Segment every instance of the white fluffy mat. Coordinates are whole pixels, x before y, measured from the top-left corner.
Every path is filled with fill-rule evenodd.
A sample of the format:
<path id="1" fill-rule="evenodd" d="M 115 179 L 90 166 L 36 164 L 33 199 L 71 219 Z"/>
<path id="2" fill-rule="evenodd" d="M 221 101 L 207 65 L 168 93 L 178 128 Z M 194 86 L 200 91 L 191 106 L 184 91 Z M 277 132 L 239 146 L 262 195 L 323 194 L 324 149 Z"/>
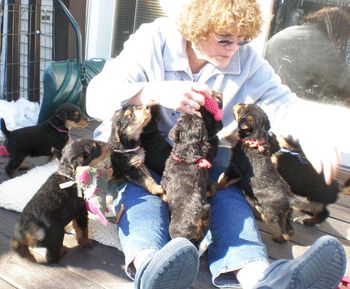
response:
<path id="1" fill-rule="evenodd" d="M 27 172 L 27 173 L 4 182 L 0 186 L 0 207 L 18 212 L 21 212 L 27 203 L 46 180 L 57 168 L 58 162 L 55 160 L 44 165 L 36 167 Z M 117 225 L 109 223 L 107 226 L 102 225 L 95 215 L 89 214 L 89 234 L 90 238 L 102 244 L 114 247 L 121 251 L 121 247 L 117 230 Z"/>

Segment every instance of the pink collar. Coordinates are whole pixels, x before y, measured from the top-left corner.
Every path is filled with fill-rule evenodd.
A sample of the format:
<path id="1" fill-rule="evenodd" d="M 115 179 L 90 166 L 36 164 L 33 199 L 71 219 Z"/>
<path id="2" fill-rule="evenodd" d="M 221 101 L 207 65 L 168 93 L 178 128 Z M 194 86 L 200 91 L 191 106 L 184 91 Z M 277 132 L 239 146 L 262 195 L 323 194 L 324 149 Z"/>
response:
<path id="1" fill-rule="evenodd" d="M 196 166 L 199 168 L 211 168 L 212 166 L 212 165 L 207 159 L 203 158 L 201 158 L 197 159 L 194 163 L 198 165 Z M 176 155 L 172 155 L 172 158 L 177 162 L 182 162 L 183 160 L 179 157 Z"/>
<path id="2" fill-rule="evenodd" d="M 68 129 L 64 128 L 60 128 L 56 126 L 50 121 L 48 121 L 49 125 L 57 131 L 63 133 L 68 133 L 69 131 Z"/>
<path id="3" fill-rule="evenodd" d="M 242 138 L 242 142 L 247 145 L 248 145 L 248 147 L 252 148 L 256 148 L 259 150 L 257 151 L 264 152 L 265 150 L 265 145 L 264 147 L 265 142 L 262 140 L 243 139 Z"/>

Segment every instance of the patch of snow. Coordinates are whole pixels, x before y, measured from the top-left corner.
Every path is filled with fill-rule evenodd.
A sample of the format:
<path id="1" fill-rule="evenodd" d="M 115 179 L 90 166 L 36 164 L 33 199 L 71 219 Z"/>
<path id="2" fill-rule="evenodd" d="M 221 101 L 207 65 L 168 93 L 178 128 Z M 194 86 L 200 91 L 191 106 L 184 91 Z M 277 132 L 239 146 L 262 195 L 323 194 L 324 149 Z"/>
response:
<path id="1" fill-rule="evenodd" d="M 37 124 L 40 106 L 38 102 L 31 102 L 23 98 L 21 98 L 16 101 L 9 102 L 5 100 L 0 100 L 0 117 L 4 119 L 7 127 L 10 131 L 20 128 L 35 125 Z M 0 130 L 0 139 L 3 139 L 3 136 Z"/>

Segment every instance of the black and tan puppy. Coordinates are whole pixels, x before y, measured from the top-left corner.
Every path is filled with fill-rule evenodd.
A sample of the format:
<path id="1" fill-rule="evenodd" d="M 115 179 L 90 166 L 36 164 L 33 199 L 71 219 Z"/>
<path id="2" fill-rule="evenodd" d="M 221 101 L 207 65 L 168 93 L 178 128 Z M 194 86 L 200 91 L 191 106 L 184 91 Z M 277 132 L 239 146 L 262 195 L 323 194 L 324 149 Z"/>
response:
<path id="1" fill-rule="evenodd" d="M 236 182 L 252 202 L 264 221 L 268 223 L 278 223 L 281 231 L 281 233 L 273 237 L 275 241 L 280 243 L 289 240 L 294 233 L 291 221 L 293 196 L 289 186 L 277 171 L 271 160 L 271 151 L 269 143 L 269 135 L 270 123 L 267 115 L 260 107 L 254 104 L 236 104 L 233 109 L 234 116 L 238 123 L 239 142 L 232 149 L 232 154 L 230 163 L 226 170 L 219 178 L 218 183 L 218 188 L 223 187 Z"/>
<path id="2" fill-rule="evenodd" d="M 170 154 L 172 147 L 165 139 L 161 134 L 158 125 L 160 115 L 159 114 L 160 106 L 156 105 L 151 107 L 150 109 L 152 117 L 148 124 L 145 127 L 141 135 L 141 145 L 145 152 L 145 163 L 148 168 L 155 172 L 160 176 L 162 176 L 165 167 L 165 163 Z"/>
<path id="3" fill-rule="evenodd" d="M 6 127 L 4 119 L 1 119 L 1 130 L 6 139 L 4 144 L 9 152 L 9 160 L 5 168 L 5 170 L 9 177 L 14 177 L 17 171 L 21 166 L 26 157 L 48 156 L 52 157 L 52 147 L 60 151 L 64 147 L 69 139 L 69 131 L 73 128 L 85 128 L 88 124 L 87 118 L 83 113 L 78 106 L 69 103 L 65 103 L 58 108 L 49 119 L 38 125 L 21 128 L 10 132 Z"/>
<path id="4" fill-rule="evenodd" d="M 300 146 L 293 144 L 284 139 L 280 139 L 279 143 L 283 146 L 272 156 L 272 160 L 282 177 L 286 180 L 290 187 L 292 192 L 300 199 L 298 203 L 294 208 L 306 214 L 308 216 L 303 216 L 297 219 L 296 221 L 305 225 L 314 225 L 325 221 L 329 215 L 327 205 L 334 203 L 337 201 L 340 190 L 340 184 L 334 179 L 330 185 L 327 185 L 322 174 L 318 174 L 311 164 L 306 158 L 301 149 Z"/>
<path id="5" fill-rule="evenodd" d="M 63 240 L 65 232 L 65 226 L 72 221 L 79 247 L 88 245 L 88 214 L 84 198 L 78 195 L 77 185 L 74 183 L 61 188 L 60 185 L 65 184 L 75 180 L 75 173 L 78 166 L 90 166 L 95 167 L 103 160 L 109 157 L 110 152 L 106 143 L 85 139 L 81 139 L 69 143 L 63 148 L 62 153 L 57 171 L 51 175 L 27 204 L 19 216 L 11 243 L 11 247 L 21 256 L 27 258 L 33 262 L 44 263 L 57 262 L 62 255 L 67 251 L 63 244 Z M 35 252 L 35 248 L 40 248 L 42 247 L 46 249 L 46 256 L 42 257 Z"/>
<path id="6" fill-rule="evenodd" d="M 172 147 L 164 138 L 161 134 L 158 128 L 159 114 L 160 106 L 154 106 L 150 107 L 152 118 L 151 120 L 144 129 L 141 135 L 141 144 L 145 151 L 145 162 L 146 166 L 159 175 L 162 176 L 165 167 L 165 163 L 169 156 L 172 149 Z M 208 160 L 212 161 L 217 153 L 219 141 L 217 134 L 223 127 L 223 124 L 221 120 L 217 121 L 212 114 L 202 105 L 199 110 L 205 124 L 208 134 L 208 140 L 211 145 L 207 156 Z M 218 104 L 218 108 L 222 109 L 222 94 L 218 91 L 213 91 L 212 96 Z"/>
<path id="7" fill-rule="evenodd" d="M 174 143 L 171 154 L 166 162 L 164 173 L 161 182 L 162 187 L 165 191 L 168 202 L 170 214 L 170 225 L 169 230 L 171 238 L 181 236 L 187 238 L 198 247 L 199 244 L 204 237 L 209 227 L 210 221 L 210 206 L 207 200 L 207 195 L 211 188 L 211 184 L 208 169 L 211 165 L 206 159 L 210 146 L 205 125 L 202 118 L 196 114 L 182 114 L 179 118 L 176 125 L 169 131 L 169 137 Z"/>
<path id="8" fill-rule="evenodd" d="M 151 119 L 150 109 L 144 106 L 127 105 L 115 112 L 112 121 L 112 128 L 109 142 L 111 149 L 111 163 L 113 170 L 113 177 L 115 180 L 126 179 L 135 183 L 144 188 L 152 194 L 157 195 L 163 195 L 163 191 L 160 185 L 157 184 L 151 175 L 144 162 L 145 156 L 144 150 L 141 146 L 140 136 L 144 128 L 149 122 Z"/>

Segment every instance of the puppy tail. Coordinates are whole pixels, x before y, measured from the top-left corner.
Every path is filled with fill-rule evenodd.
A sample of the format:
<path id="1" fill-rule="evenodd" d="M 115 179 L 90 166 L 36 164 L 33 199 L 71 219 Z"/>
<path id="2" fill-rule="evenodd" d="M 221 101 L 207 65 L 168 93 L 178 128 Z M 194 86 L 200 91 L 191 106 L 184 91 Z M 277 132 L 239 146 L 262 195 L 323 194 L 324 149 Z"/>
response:
<path id="1" fill-rule="evenodd" d="M 295 195 L 292 195 L 290 199 L 290 205 L 292 208 L 297 209 L 305 207 L 305 203 L 306 204 L 308 203 L 307 199 L 303 197 L 299 197 Z"/>
<path id="2" fill-rule="evenodd" d="M 0 127 L 1 131 L 6 138 L 10 135 L 10 131 L 8 130 L 6 126 L 5 121 L 2 117 L 0 120 Z"/>

